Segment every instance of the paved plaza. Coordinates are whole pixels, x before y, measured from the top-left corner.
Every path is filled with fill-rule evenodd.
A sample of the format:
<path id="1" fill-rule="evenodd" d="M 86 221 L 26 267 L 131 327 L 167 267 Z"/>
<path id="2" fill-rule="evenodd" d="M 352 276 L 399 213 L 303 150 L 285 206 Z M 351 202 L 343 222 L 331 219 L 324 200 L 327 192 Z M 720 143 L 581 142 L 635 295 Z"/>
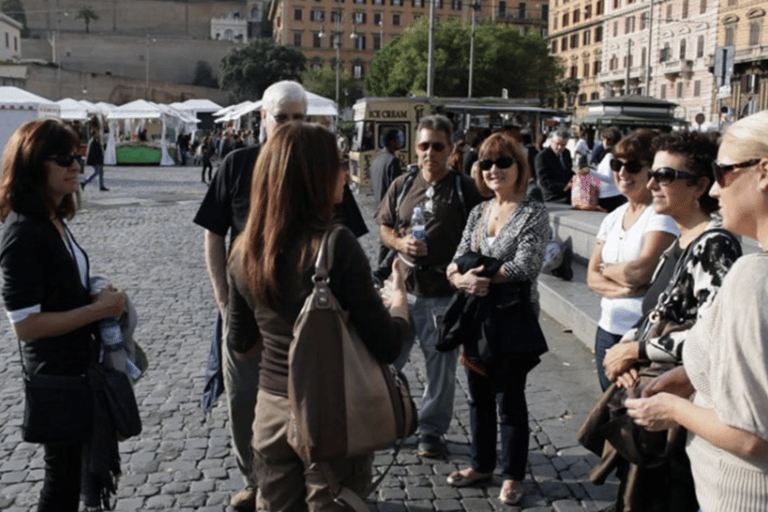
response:
<path id="1" fill-rule="evenodd" d="M 102 275 L 129 293 L 140 318 L 135 337 L 149 355 L 150 369 L 135 387 L 143 422 L 143 434 L 120 445 L 123 472 L 118 491 L 117 510 L 228 511 L 229 496 L 243 485 L 230 452 L 226 408 L 221 399 L 208 417 L 204 417 L 199 406 L 215 313 L 215 306 L 202 255 L 203 230 L 191 222 L 206 188 L 200 181 L 200 168 L 106 167 L 107 193 L 90 184 L 83 193 L 84 208 L 69 225 L 76 238 L 89 254 L 92 275 Z M 469 459 L 469 426 L 466 379 L 460 366 L 454 418 L 448 436 L 448 455 L 441 459 L 421 459 L 415 455 L 416 439 L 409 439 L 384 482 L 367 501 L 374 512 L 483 512 L 504 509 L 509 510 L 573 512 L 602 510 L 608 506 L 616 492 L 615 480 L 601 487 L 590 484 L 586 476 L 596 458 L 576 443 L 575 433 L 599 395 L 593 357 L 577 339 L 548 316 L 541 319 L 551 350 L 530 375 L 527 388 L 531 433 L 526 495 L 520 507 L 505 507 L 497 499 L 502 479 L 498 476 L 486 487 L 454 489 L 444 482 L 449 472 L 465 467 Z M 6 319 L 1 319 L 0 340 L 0 510 L 17 512 L 33 510 L 43 479 L 41 447 L 20 441 L 23 400 L 17 342 Z M 405 370 L 418 404 L 423 387 L 423 361 L 417 348 Z M 378 251 L 375 232 L 360 239 L 369 256 Z M 372 230 L 369 195 L 358 198 Z M 377 455 L 375 463 L 379 469 L 391 460 L 391 451 Z"/>

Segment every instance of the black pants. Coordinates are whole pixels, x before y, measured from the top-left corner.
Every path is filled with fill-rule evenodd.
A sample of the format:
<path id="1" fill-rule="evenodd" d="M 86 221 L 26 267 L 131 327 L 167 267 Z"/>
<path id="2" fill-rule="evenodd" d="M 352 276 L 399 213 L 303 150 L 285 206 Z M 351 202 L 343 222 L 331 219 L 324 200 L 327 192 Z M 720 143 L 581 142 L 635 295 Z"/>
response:
<path id="1" fill-rule="evenodd" d="M 45 444 L 44 451 L 45 475 L 37 510 L 39 512 L 77 512 L 79 508 L 80 497 L 82 444 Z"/>

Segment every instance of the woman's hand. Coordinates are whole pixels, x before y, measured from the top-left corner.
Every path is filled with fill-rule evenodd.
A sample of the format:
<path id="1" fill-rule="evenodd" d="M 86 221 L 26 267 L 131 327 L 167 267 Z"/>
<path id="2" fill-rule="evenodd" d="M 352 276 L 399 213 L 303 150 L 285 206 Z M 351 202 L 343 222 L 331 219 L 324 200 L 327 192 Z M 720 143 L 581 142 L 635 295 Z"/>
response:
<path id="1" fill-rule="evenodd" d="M 99 314 L 102 314 L 101 318 L 114 317 L 116 318 L 120 316 L 125 309 L 125 304 L 126 298 L 125 293 L 121 290 L 116 288 L 112 285 L 108 284 L 95 296 L 93 304 L 98 308 Z"/>
<path id="2" fill-rule="evenodd" d="M 687 398 L 691 396 L 695 390 L 692 385 L 683 366 L 679 366 L 662 374 L 650 381 L 643 391 L 642 397 L 650 397 L 663 392 L 673 394 L 683 398 Z"/>
<path id="3" fill-rule="evenodd" d="M 678 424 L 675 419 L 675 404 L 679 401 L 684 399 L 668 393 L 661 393 L 649 398 L 629 398 L 624 401 L 627 408 L 627 414 L 634 419 L 635 423 L 650 431 L 662 431 L 673 427 Z"/>
<path id="4" fill-rule="evenodd" d="M 454 274 L 453 282 L 456 287 L 472 295 L 481 297 L 487 295 L 489 290 L 491 279 L 487 277 L 482 277 L 478 274 L 486 268 L 481 264 L 480 266 L 469 270 L 463 274 Z"/>
<path id="5" fill-rule="evenodd" d="M 639 358 L 639 343 L 635 341 L 630 341 L 626 342 L 621 342 L 615 345 L 606 352 L 603 364 L 607 376 L 611 381 L 615 381 L 618 376 L 626 372 L 636 363 Z"/>
<path id="6" fill-rule="evenodd" d="M 407 307 L 407 295 L 405 282 L 407 266 L 400 258 L 395 258 L 392 265 L 392 272 L 389 278 L 385 280 L 384 285 L 379 292 L 385 307 L 391 308 L 402 307 Z"/>
<path id="7" fill-rule="evenodd" d="M 629 388 L 633 387 L 639 378 L 639 371 L 635 368 L 630 368 L 628 371 L 618 375 L 615 381 L 618 387 L 623 388 Z"/>

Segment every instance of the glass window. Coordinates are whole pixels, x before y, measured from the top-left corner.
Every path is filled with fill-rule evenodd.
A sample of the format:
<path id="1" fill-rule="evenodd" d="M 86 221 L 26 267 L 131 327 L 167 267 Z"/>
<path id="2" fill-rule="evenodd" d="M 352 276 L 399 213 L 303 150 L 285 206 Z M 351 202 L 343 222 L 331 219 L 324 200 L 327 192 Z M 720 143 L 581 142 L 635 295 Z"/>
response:
<path id="1" fill-rule="evenodd" d="M 687 44 L 686 39 L 681 39 L 680 42 L 679 50 L 680 60 L 685 60 L 686 58 L 686 54 Z"/>
<path id="2" fill-rule="evenodd" d="M 683 96 L 684 85 L 682 81 L 678 81 L 677 85 L 676 83 L 677 89 L 677 98 L 682 98 Z"/>
<path id="3" fill-rule="evenodd" d="M 301 21 L 302 19 L 302 10 L 300 9 L 294 9 L 294 20 L 297 21 Z"/>
<path id="4" fill-rule="evenodd" d="M 726 46 L 730 46 L 734 45 L 735 33 L 735 25 L 730 25 L 725 28 L 725 44 Z"/>
<path id="5" fill-rule="evenodd" d="M 393 14 L 392 19 L 392 24 L 395 26 L 399 26 L 401 22 L 401 15 L 399 14 Z"/>
<path id="6" fill-rule="evenodd" d="M 293 45 L 296 47 L 301 47 L 302 45 L 302 34 L 300 31 L 296 31 L 293 35 Z"/>
<path id="7" fill-rule="evenodd" d="M 319 32 L 313 32 L 313 48 L 321 48 L 321 43 L 322 45 L 321 39 L 322 39 Z"/>
<path id="8" fill-rule="evenodd" d="M 697 55 L 696 53 L 697 58 L 700 58 L 704 56 L 704 54 L 705 40 L 703 35 L 699 35 L 697 39 Z"/>
<path id="9" fill-rule="evenodd" d="M 603 27 L 598 25 L 595 29 L 595 42 L 601 42 L 603 38 Z"/>
<path id="10" fill-rule="evenodd" d="M 569 13 L 564 13 L 562 16 L 562 27 L 564 28 L 568 26 L 569 24 Z"/>
<path id="11" fill-rule="evenodd" d="M 666 99 L 667 95 L 667 84 L 662 84 L 660 90 L 660 95 L 661 99 Z"/>
<path id="12" fill-rule="evenodd" d="M 359 79 L 363 77 L 363 65 L 361 64 L 354 64 L 353 67 L 353 77 L 357 79 Z"/>
<path id="13" fill-rule="evenodd" d="M 580 9 L 577 8 L 576 10 L 575 8 L 572 14 L 572 19 L 574 24 L 580 22 Z"/>
<path id="14" fill-rule="evenodd" d="M 590 44 L 591 40 L 591 31 L 589 30 L 585 30 L 583 33 L 583 45 L 587 45 Z"/>
<path id="15" fill-rule="evenodd" d="M 761 22 L 756 20 L 750 22 L 749 43 L 750 46 L 759 45 L 760 41 Z"/>
<path id="16" fill-rule="evenodd" d="M 324 20 L 324 10 L 314 9 L 311 11 L 312 21 L 319 22 L 323 22 Z"/>
<path id="17" fill-rule="evenodd" d="M 697 80 L 695 81 L 694 82 L 694 86 L 693 97 L 697 97 L 701 96 L 701 80 Z"/>

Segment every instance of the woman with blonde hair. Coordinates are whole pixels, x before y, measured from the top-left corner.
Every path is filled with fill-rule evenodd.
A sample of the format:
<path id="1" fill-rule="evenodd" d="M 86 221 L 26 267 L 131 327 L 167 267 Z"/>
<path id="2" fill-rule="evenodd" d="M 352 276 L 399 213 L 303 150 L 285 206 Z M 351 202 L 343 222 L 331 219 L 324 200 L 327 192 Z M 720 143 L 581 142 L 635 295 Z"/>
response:
<path id="1" fill-rule="evenodd" d="M 313 286 L 314 263 L 324 234 L 333 225 L 334 205 L 342 201 L 347 171 L 342 168 L 334 136 L 322 126 L 290 121 L 279 127 L 263 146 L 255 166 L 250 201 L 252 205 L 245 228 L 235 243 L 228 266 L 230 284 L 229 318 L 230 332 L 227 342 L 237 354 L 262 349 L 259 387 L 253 436 L 254 470 L 264 505 L 270 511 L 343 510 L 334 500 L 329 483 L 317 467 L 304 462 L 287 442 L 288 406 L 288 353 L 295 321 Z M 329 286 L 373 356 L 381 362 L 393 362 L 400 352 L 404 337 L 409 330 L 404 275 L 399 263 L 393 266 L 394 286 L 390 298 L 391 309 L 387 311 L 374 287 L 368 258 L 351 232 L 342 228 L 336 240 L 329 277 Z M 371 480 L 373 455 L 331 461 L 329 465 L 337 482 L 362 496 Z"/>
<path id="2" fill-rule="evenodd" d="M 493 307 L 484 309 L 481 328 L 488 350 L 479 349 L 478 343 L 464 345 L 463 363 L 466 367 L 470 395 L 471 453 L 471 467 L 449 474 L 447 481 L 450 485 L 460 487 L 491 480 L 496 463 L 497 423 L 501 432 L 501 461 L 503 482 L 499 497 L 503 504 L 516 505 L 522 500 L 529 439 L 527 406 L 524 392 L 528 373 L 539 361 L 539 356 L 548 350 L 543 336 L 527 338 L 522 332 L 538 330 L 538 297 L 535 282 L 543 263 L 545 247 L 549 231 L 547 211 L 540 201 L 528 200 L 526 196 L 530 175 L 527 156 L 515 141 L 502 134 L 495 134 L 488 138 L 480 147 L 476 182 L 479 192 L 490 199 L 476 206 L 470 214 L 452 263 L 447 267 L 447 275 L 451 285 L 472 297 L 489 300 Z M 497 306 L 512 297 L 527 313 L 526 318 L 530 325 L 510 324 L 511 310 Z"/>
<path id="3" fill-rule="evenodd" d="M 687 453 L 690 459 L 698 501 L 703 511 L 755 512 L 768 510 L 768 410 L 768 367 L 764 358 L 768 350 L 768 255 L 764 251 L 740 257 L 726 276 L 714 301 L 688 333 L 682 352 L 683 365 L 659 377 L 645 388 L 642 398 L 625 400 L 628 411 L 638 425 L 652 431 L 663 430 L 679 425 L 688 430 Z M 768 245 L 768 111 L 763 111 L 735 122 L 724 133 L 713 168 L 716 181 L 710 192 L 719 202 L 724 227 L 734 233 L 756 239 L 764 249 Z"/>

